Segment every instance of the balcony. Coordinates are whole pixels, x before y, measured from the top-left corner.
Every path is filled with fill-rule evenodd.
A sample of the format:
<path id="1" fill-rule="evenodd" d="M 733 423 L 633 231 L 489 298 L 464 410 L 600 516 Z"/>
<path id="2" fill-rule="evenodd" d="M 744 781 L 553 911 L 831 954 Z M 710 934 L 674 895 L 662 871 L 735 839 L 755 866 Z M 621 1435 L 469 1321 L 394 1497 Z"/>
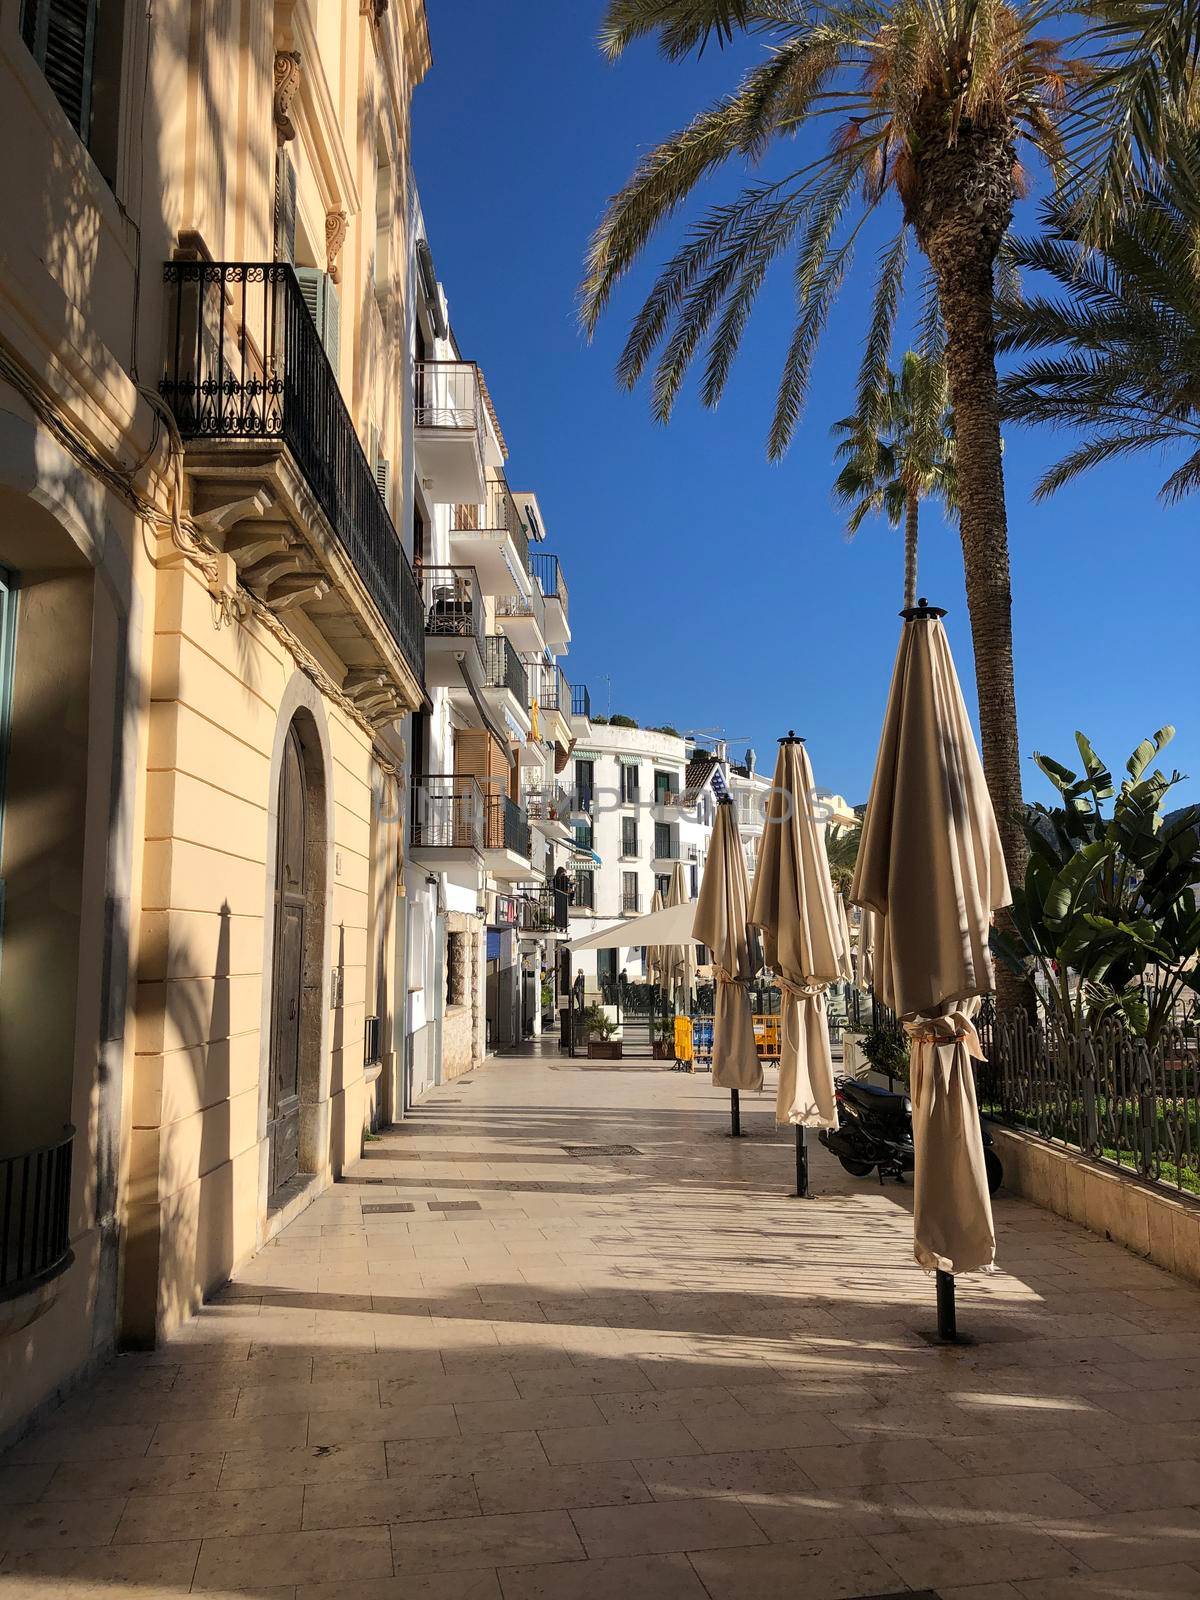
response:
<path id="1" fill-rule="evenodd" d="M 535 935 L 549 935 L 566 934 L 569 923 L 569 897 L 566 891 L 548 885 L 523 894 L 520 904 L 520 926 L 523 932 Z"/>
<path id="2" fill-rule="evenodd" d="M 477 780 L 468 776 L 449 774 L 415 776 L 412 783 L 411 837 L 410 851 L 415 861 L 443 866 L 452 861 L 480 862 L 485 848 L 485 796 Z"/>
<path id="3" fill-rule="evenodd" d="M 474 685 L 483 687 L 485 653 L 484 606 L 474 568 L 454 566 L 423 566 L 420 570 L 421 596 L 425 618 L 426 679 L 429 686 L 464 687 L 464 666 Z"/>
<path id="4" fill-rule="evenodd" d="M 569 643 L 571 636 L 567 618 L 568 608 L 567 586 L 557 556 L 533 552 L 529 557 L 529 568 L 544 599 L 545 623 L 545 643 L 553 649 L 560 649 Z"/>
<path id="5" fill-rule="evenodd" d="M 302 610 L 347 667 L 346 692 L 380 710 L 380 673 L 389 681 L 381 699 L 392 702 L 391 714 L 423 705 L 424 644 L 420 598 L 410 563 L 343 400 L 338 381 L 290 263 L 166 262 L 168 338 L 160 390 L 185 442 L 184 466 L 191 480 L 193 514 L 200 529 L 234 561 L 240 583 L 273 611 Z"/>
<path id="6" fill-rule="evenodd" d="M 522 797 L 532 828 L 560 844 L 573 844 L 575 835 L 568 819 L 574 814 L 570 799 L 562 785 L 556 784 L 550 787 L 527 789 Z"/>
<path id="7" fill-rule="evenodd" d="M 656 866 L 663 865 L 670 866 L 682 858 L 677 834 L 672 833 L 671 829 L 665 825 L 656 824 L 654 833 L 653 862 Z"/>
<path id="8" fill-rule="evenodd" d="M 486 466 L 499 467 L 500 459 L 487 432 L 482 377 L 476 364 L 468 362 L 424 361 L 414 364 L 414 439 L 420 475 L 429 480 L 433 497 L 438 503 L 479 504 L 485 499 Z"/>
<path id="9" fill-rule="evenodd" d="M 0 1303 L 34 1291 L 65 1270 L 74 1259 L 70 1246 L 70 1202 L 74 1129 L 67 1126 L 59 1140 L 48 1146 L 0 1159 Z"/>
<path id="10" fill-rule="evenodd" d="M 528 568 L 528 535 L 517 505 L 504 479 L 488 480 L 484 504 L 468 503 L 454 505 L 451 512 L 450 535 L 451 552 L 456 561 L 476 568 L 483 592 L 489 595 L 504 595 L 515 588 L 522 593 L 531 587 L 532 581 Z"/>
<path id="11" fill-rule="evenodd" d="M 570 720 L 573 734 L 577 737 L 588 737 L 591 732 L 591 711 L 590 692 L 587 685 L 574 684 L 571 691 Z"/>
<path id="12" fill-rule="evenodd" d="M 530 689 L 527 670 L 505 634 L 487 635 L 484 640 L 484 682 L 487 699 L 509 738 L 520 742 L 523 751 L 526 747 L 531 729 Z"/>
<path id="13" fill-rule="evenodd" d="M 544 599 L 536 583 L 530 583 L 530 593 L 513 593 L 497 596 L 495 604 L 496 622 L 521 654 L 541 654 L 546 644 L 545 630 L 546 626 Z"/>
<path id="14" fill-rule="evenodd" d="M 516 881 L 530 877 L 532 844 L 529 821 L 523 809 L 507 795 L 490 791 L 485 797 L 484 854 L 488 869 L 496 879 Z"/>

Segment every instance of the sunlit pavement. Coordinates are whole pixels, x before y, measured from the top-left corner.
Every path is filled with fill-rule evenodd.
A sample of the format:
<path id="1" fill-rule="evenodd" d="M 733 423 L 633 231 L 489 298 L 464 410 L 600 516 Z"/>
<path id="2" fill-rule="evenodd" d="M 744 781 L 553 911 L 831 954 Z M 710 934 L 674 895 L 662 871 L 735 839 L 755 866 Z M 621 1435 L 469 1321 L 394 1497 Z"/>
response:
<path id="1" fill-rule="evenodd" d="M 1200 1292 L 1025 1202 L 999 1199 L 1000 1273 L 959 1281 L 959 1326 L 979 1342 L 954 1350 L 932 1347 L 933 1285 L 912 1262 L 908 1190 L 849 1178 L 818 1148 L 813 1155 L 814 1198 L 795 1199 L 791 1137 L 772 1128 L 770 1099 L 743 1096 L 744 1140 L 728 1139 L 728 1099 L 706 1080 L 644 1064 L 572 1062 L 549 1056 L 499 1061 L 438 1092 L 257 1258 L 164 1350 L 122 1357 L 0 1461 L 0 1598 L 247 1593 L 291 1600 L 797 1600 L 933 1591 L 944 1600 L 1133 1600 L 1200 1595 Z"/>

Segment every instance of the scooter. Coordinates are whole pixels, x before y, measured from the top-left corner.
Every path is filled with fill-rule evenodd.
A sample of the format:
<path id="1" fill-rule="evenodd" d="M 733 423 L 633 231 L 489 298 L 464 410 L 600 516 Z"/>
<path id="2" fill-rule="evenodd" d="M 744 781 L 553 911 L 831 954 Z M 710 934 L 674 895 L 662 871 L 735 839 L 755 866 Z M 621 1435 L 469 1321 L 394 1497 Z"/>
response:
<path id="1" fill-rule="evenodd" d="M 887 1176 L 902 1182 L 913 1169 L 915 1161 L 911 1117 L 912 1108 L 909 1096 L 854 1079 L 839 1080 L 835 1092 L 839 1121 L 838 1128 L 821 1130 L 819 1141 L 836 1156 L 843 1168 L 853 1176 L 864 1177 L 877 1170 L 881 1186 Z M 995 1194 L 1003 1181 L 1003 1168 L 987 1126 L 982 1116 L 980 1122 L 989 1192 Z"/>

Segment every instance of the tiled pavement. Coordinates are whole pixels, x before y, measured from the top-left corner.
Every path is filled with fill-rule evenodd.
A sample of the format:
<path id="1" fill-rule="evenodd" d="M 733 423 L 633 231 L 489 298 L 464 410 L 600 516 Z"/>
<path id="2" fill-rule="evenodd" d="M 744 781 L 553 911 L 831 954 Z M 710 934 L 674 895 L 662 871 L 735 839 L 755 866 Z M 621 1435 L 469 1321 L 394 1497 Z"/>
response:
<path id="1" fill-rule="evenodd" d="M 790 1197 L 791 1142 L 771 1129 L 768 1104 L 744 1098 L 747 1140 L 726 1139 L 726 1100 L 704 1080 L 644 1066 L 546 1060 L 503 1060 L 439 1092 L 301 1217 L 164 1350 L 120 1359 L 0 1461 L 0 1600 L 242 1593 L 294 1600 L 808 1600 L 933 1591 L 944 1600 L 1143 1600 L 1200 1595 L 1200 1294 L 1120 1249 L 1015 1199 L 998 1202 L 1002 1272 L 960 1283 L 960 1325 L 979 1336 L 974 1348 L 931 1348 L 932 1284 L 913 1264 L 907 1190 L 850 1179 L 816 1150 L 814 1200 Z M 637 1154 L 566 1153 L 565 1146 L 634 1145 Z"/>

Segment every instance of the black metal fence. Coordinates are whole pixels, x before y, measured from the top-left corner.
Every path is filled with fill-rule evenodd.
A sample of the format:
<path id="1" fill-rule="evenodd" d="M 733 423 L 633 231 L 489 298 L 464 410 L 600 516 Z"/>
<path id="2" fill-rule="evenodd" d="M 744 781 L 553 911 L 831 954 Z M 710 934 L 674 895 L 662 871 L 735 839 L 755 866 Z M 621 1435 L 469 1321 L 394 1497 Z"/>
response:
<path id="1" fill-rule="evenodd" d="M 1195 1032 L 1184 1024 L 1166 1029 L 1153 1045 L 1131 1035 L 1120 1021 L 1108 1019 L 1073 1030 L 1051 1015 L 1035 1018 L 1022 1012 L 998 1015 L 982 1032 L 987 1062 L 978 1068 L 981 1107 L 998 1120 L 1181 1191 L 1200 1195 L 1200 1069 Z"/>
<path id="2" fill-rule="evenodd" d="M 489 793 L 485 796 L 486 804 L 485 845 L 489 849 L 505 849 L 528 859 L 531 853 L 531 832 L 527 816 L 523 809 L 508 796 L 500 793 Z"/>
<path id="3" fill-rule="evenodd" d="M 38 1285 L 69 1265 L 72 1253 L 69 1246 L 71 1177 L 74 1128 L 66 1128 L 60 1140 L 40 1149 L 0 1159 L 0 1300 L 10 1299 Z"/>
<path id="4" fill-rule="evenodd" d="M 537 552 L 529 555 L 529 570 L 536 580 L 542 595 L 547 599 L 557 599 L 565 610 L 568 603 L 568 594 L 567 587 L 558 558 L 554 555 Z"/>
<path id="5" fill-rule="evenodd" d="M 342 397 L 336 377 L 292 266 L 287 263 L 220 263 L 174 260 L 163 267 L 169 300 L 168 350 L 160 388 L 184 439 L 280 441 L 287 445 L 385 622 L 418 678 L 424 680 L 424 613 L 412 569 Z"/>
<path id="6" fill-rule="evenodd" d="M 471 776 L 447 774 L 430 774 L 416 777 L 412 782 L 411 842 L 415 849 L 466 849 L 481 853 L 484 847 L 484 795 L 477 781 Z"/>
<path id="7" fill-rule="evenodd" d="M 571 692 L 571 712 L 572 716 L 590 719 L 591 711 L 590 692 L 588 686 L 583 684 L 573 684 Z"/>
<path id="8" fill-rule="evenodd" d="M 526 891 L 520 901 L 520 923 L 522 930 L 531 933 L 566 932 L 568 927 L 569 907 L 569 897 L 566 891 L 549 885 L 532 891 Z"/>
<path id="9" fill-rule="evenodd" d="M 485 635 L 484 648 L 485 682 L 491 687 L 507 688 L 521 704 L 527 708 L 529 700 L 528 673 L 518 654 L 505 635 Z"/>

